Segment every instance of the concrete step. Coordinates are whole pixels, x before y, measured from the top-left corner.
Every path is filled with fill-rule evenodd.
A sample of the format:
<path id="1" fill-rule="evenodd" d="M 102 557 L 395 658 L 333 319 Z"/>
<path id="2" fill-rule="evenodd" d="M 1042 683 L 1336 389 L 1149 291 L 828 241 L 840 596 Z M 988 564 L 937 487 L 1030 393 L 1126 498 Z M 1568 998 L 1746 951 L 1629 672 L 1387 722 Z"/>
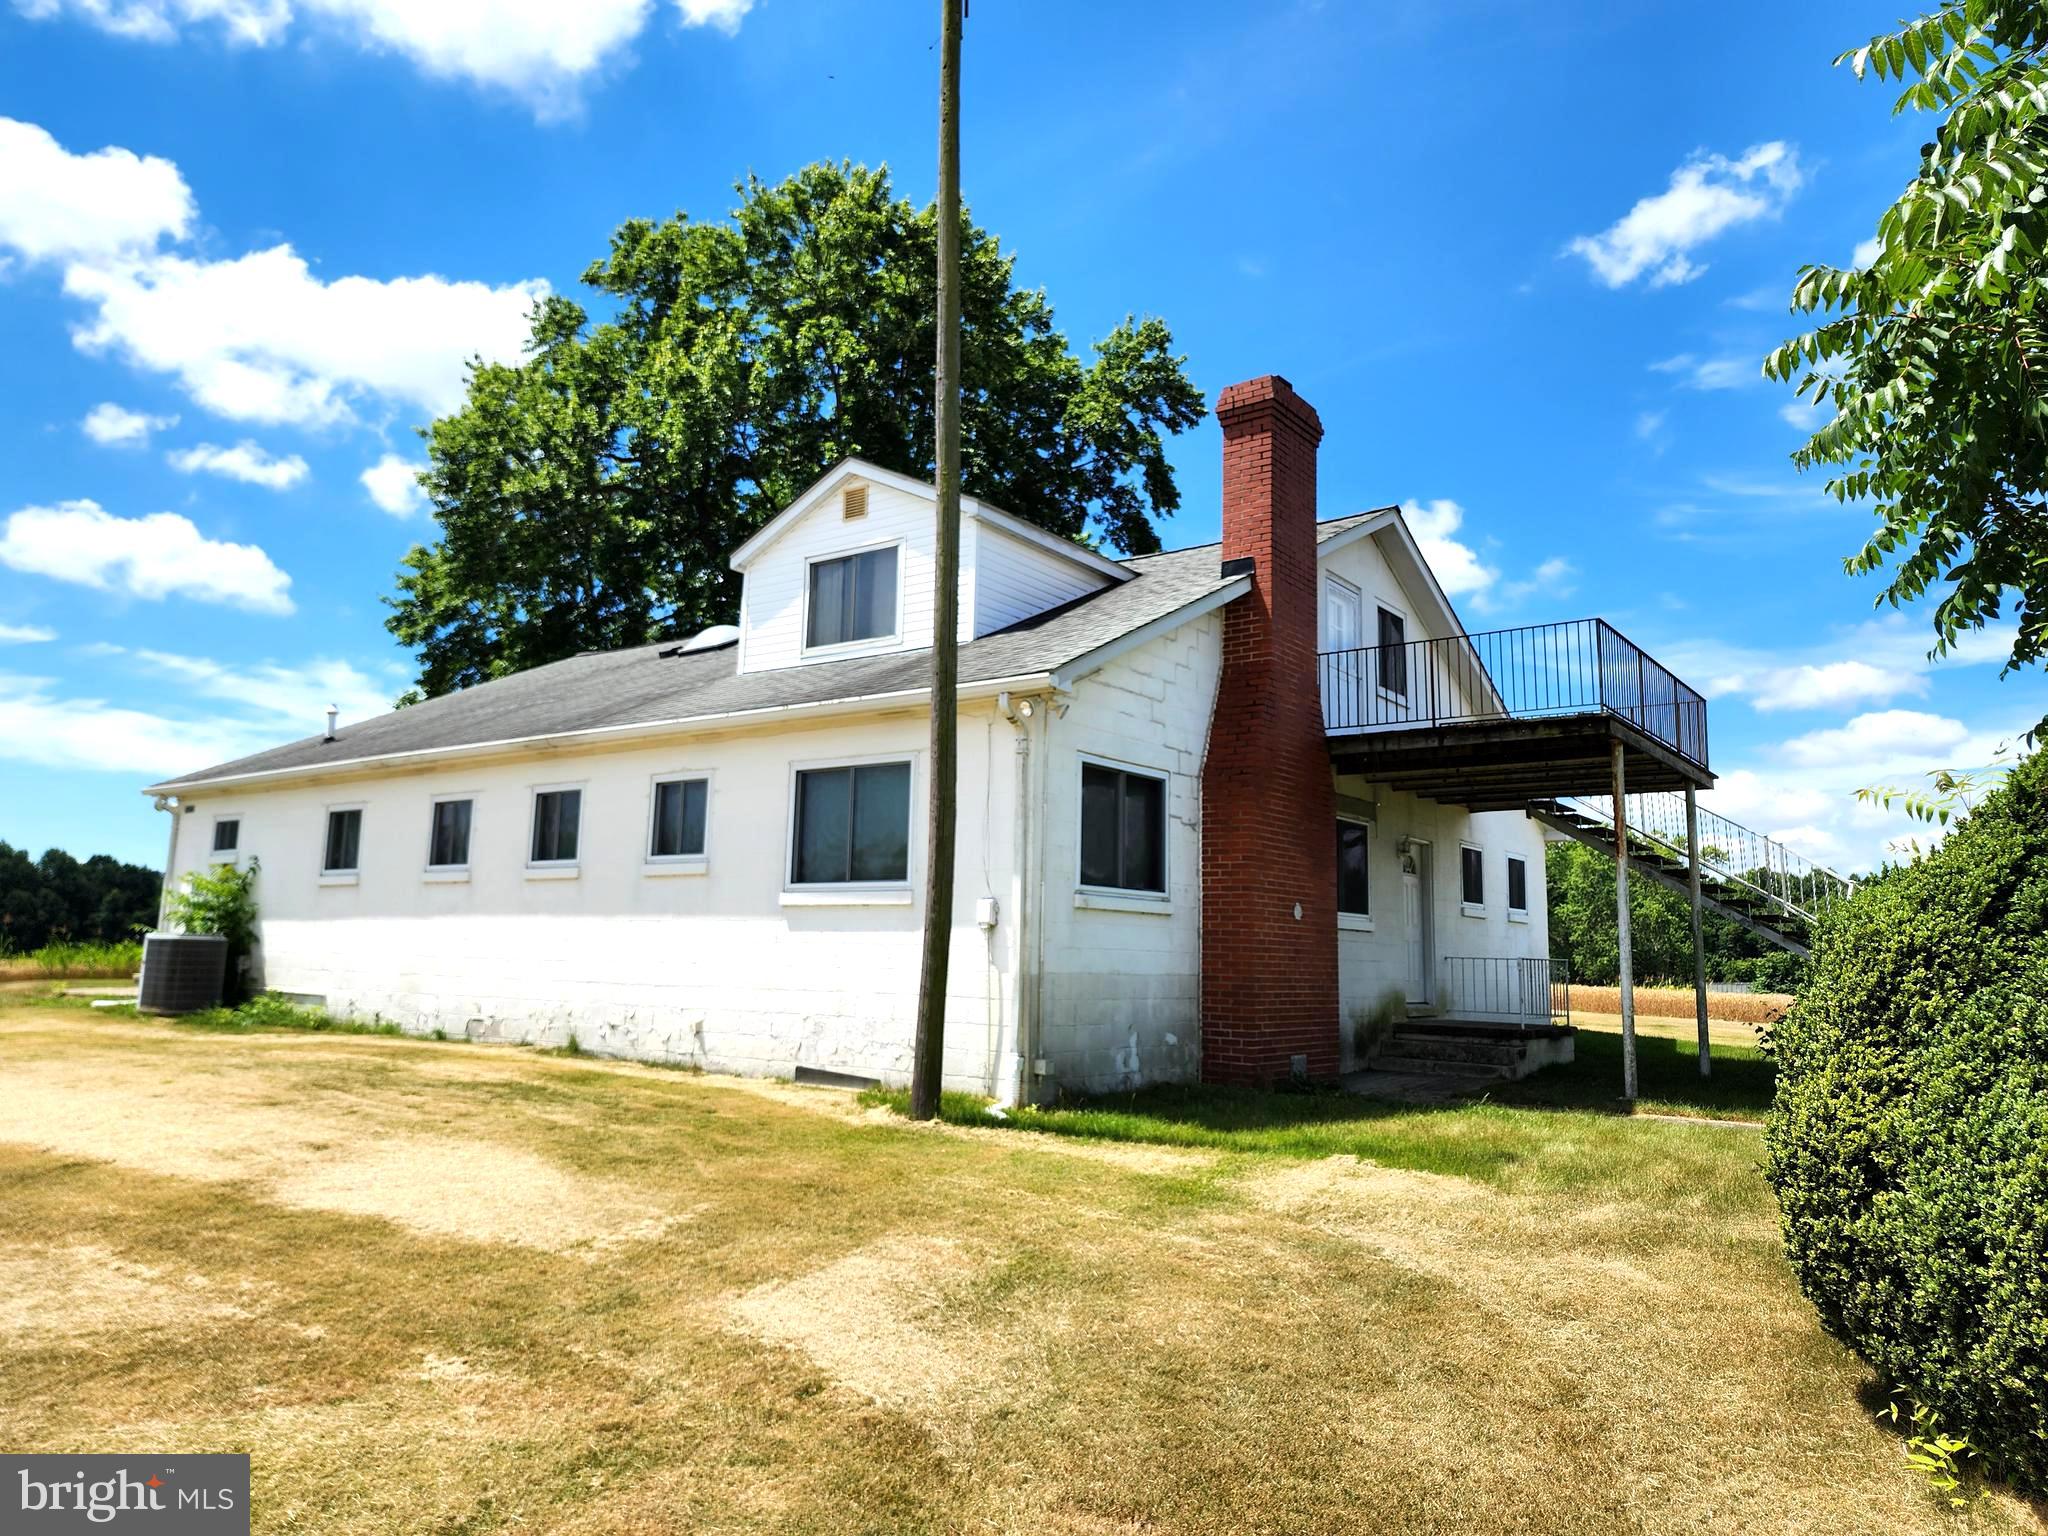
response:
<path id="1" fill-rule="evenodd" d="M 1493 1066 L 1512 1067 L 1526 1054 L 1525 1043 L 1515 1040 L 1465 1036 L 1447 1032 L 1411 1030 L 1397 1030 L 1386 1043 L 1385 1051 L 1408 1058 L 1445 1062 L 1467 1062 Z"/>
<path id="2" fill-rule="evenodd" d="M 1405 1056 L 1401 1054 L 1383 1053 L 1374 1057 L 1370 1063 L 1372 1071 L 1477 1082 L 1511 1079 L 1517 1075 L 1514 1067 L 1506 1064 Z"/>

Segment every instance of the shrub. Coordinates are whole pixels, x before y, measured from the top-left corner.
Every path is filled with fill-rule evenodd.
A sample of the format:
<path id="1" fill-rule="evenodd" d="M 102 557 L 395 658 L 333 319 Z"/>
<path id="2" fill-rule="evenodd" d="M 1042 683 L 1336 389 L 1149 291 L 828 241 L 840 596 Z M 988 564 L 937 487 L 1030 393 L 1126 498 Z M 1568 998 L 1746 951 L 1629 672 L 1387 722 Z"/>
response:
<path id="1" fill-rule="evenodd" d="M 1779 1086 L 1767 1133 L 1767 1174 L 1779 1198 L 1789 1259 L 1827 1327 L 2022 1488 L 2048 1492 L 2048 753 L 2028 761 L 1930 856 L 1872 883 L 1822 925 L 1808 983 L 1775 1033 Z"/>
<path id="2" fill-rule="evenodd" d="M 167 916 L 188 934 L 223 936 L 227 941 L 224 1001 L 231 1005 L 242 1000 L 243 988 L 240 962 L 252 950 L 257 934 L 257 907 L 253 891 L 260 867 L 253 857 L 245 870 L 227 864 L 192 873 L 182 887 L 173 890 L 167 902 Z"/>

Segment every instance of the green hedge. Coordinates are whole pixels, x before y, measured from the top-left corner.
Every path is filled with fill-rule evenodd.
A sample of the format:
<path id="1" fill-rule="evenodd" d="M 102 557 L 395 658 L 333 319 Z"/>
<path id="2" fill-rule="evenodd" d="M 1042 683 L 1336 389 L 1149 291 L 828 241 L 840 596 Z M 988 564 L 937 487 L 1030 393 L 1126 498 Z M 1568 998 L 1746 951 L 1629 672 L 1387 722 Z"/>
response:
<path id="1" fill-rule="evenodd" d="M 1863 1355 L 1890 1383 L 1910 1390 L 2019 1486 L 2048 1492 L 2048 754 L 2037 754 L 1924 860 L 1875 880 L 1821 929 L 1807 986 L 1775 1033 L 1778 1091 L 1767 1131 L 1767 1174 L 1779 1197 L 1789 1260 L 1829 1329 Z"/>

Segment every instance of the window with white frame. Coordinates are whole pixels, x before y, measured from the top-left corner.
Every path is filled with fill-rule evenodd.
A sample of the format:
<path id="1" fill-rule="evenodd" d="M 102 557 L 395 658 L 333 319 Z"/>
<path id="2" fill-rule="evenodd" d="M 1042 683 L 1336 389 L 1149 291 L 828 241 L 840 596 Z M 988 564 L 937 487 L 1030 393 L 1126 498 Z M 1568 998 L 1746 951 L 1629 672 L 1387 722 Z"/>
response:
<path id="1" fill-rule="evenodd" d="M 1525 916 L 1528 910 L 1527 881 L 1527 861 L 1520 856 L 1509 856 L 1507 860 L 1507 906 L 1510 913 Z"/>
<path id="2" fill-rule="evenodd" d="M 468 864 L 473 802 L 468 798 L 437 799 L 432 805 L 428 867 L 438 869 L 466 868 Z"/>
<path id="3" fill-rule="evenodd" d="M 1163 775 L 1093 762 L 1082 763 L 1080 854 L 1080 884 L 1100 890 L 1164 895 L 1166 890 L 1165 854 L 1167 781 Z"/>
<path id="4" fill-rule="evenodd" d="M 1466 843 L 1461 848 L 1461 900 L 1466 909 L 1483 908 L 1485 901 L 1484 861 L 1483 849 Z"/>
<path id="5" fill-rule="evenodd" d="M 708 780 L 702 776 L 676 776 L 656 780 L 653 787 L 648 857 L 651 862 L 703 858 L 706 851 L 708 808 Z"/>
<path id="6" fill-rule="evenodd" d="M 213 827 L 212 854 L 232 859 L 239 851 L 239 818 L 233 817 L 216 818 Z"/>
<path id="7" fill-rule="evenodd" d="M 322 869 L 322 874 L 352 874 L 358 870 L 362 813 L 361 807 L 328 810 Z"/>
<path id="8" fill-rule="evenodd" d="M 1341 917 L 1368 918 L 1371 914 L 1369 870 L 1369 831 L 1365 823 L 1339 819 L 1336 825 L 1337 909 Z"/>
<path id="9" fill-rule="evenodd" d="M 579 848 L 581 788 L 553 788 L 534 791 L 529 863 L 538 866 L 565 866 L 577 862 Z"/>
<path id="10" fill-rule="evenodd" d="M 792 886 L 899 885 L 909 880 L 911 765 L 907 759 L 798 770 L 795 776 L 791 836 L 790 882 Z"/>
<path id="11" fill-rule="evenodd" d="M 810 649 L 831 647 L 890 637 L 897 632 L 899 550 L 893 545 L 845 556 L 813 561 L 809 566 L 805 646 Z"/>

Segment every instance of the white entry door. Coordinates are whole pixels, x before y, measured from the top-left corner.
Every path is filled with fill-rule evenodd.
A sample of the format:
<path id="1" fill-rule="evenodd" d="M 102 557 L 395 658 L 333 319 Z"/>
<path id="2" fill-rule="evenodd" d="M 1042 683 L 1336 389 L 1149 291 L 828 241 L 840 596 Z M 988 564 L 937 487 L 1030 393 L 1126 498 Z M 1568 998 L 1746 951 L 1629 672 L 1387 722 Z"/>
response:
<path id="1" fill-rule="evenodd" d="M 1363 681 L 1366 674 L 1363 633 L 1363 602 L 1359 590 L 1331 576 L 1323 582 L 1322 650 L 1330 654 L 1324 657 L 1322 687 L 1326 728 L 1354 727 L 1366 723 Z"/>
<path id="2" fill-rule="evenodd" d="M 1431 947 L 1430 927 L 1429 852 L 1427 845 L 1411 844 L 1401 855 L 1406 951 L 1405 999 L 1411 1006 L 1426 1007 L 1433 1001 L 1428 959 Z"/>

